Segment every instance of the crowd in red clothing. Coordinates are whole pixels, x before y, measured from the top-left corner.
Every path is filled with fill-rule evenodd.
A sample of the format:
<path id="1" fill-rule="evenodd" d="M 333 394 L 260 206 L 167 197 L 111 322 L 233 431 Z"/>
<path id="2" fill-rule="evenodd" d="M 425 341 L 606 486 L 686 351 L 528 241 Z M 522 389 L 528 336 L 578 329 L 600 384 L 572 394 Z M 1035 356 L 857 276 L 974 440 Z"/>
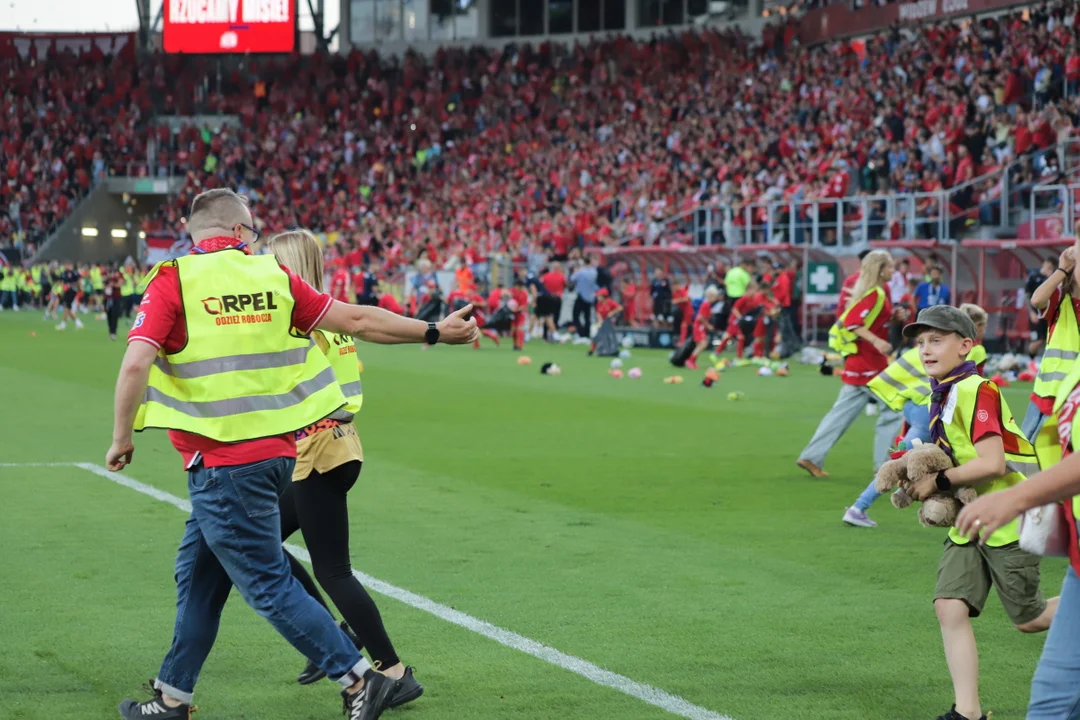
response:
<path id="1" fill-rule="evenodd" d="M 800 48 L 792 25 L 769 29 L 763 45 L 732 31 L 706 29 L 643 40 L 621 37 L 572 46 L 553 44 L 443 50 L 429 58 L 415 53 L 392 59 L 369 53 L 237 61 L 222 72 L 206 59 L 156 56 L 136 62 L 98 58 L 52 61 L 36 67 L 4 59 L 17 81 L 6 93 L 0 139 L 11 146 L 3 201 L 19 200 L 19 221 L 41 233 L 84 191 L 94 170 L 112 173 L 132 158 L 149 160 L 150 175 L 171 168 L 188 174 L 187 188 L 143 228 L 178 232 L 193 194 L 213 186 L 232 186 L 251 196 L 260 225 L 268 232 L 297 226 L 344 234 L 339 256 L 357 250 L 384 266 L 411 264 L 424 255 L 438 268 L 449 262 L 479 266 L 496 251 L 519 257 L 545 251 L 562 258 L 574 246 L 663 241 L 662 220 L 711 199 L 735 210 L 723 235 L 745 232 L 747 203 L 789 201 L 803 221 L 816 213 L 827 223 L 835 209 L 812 207 L 810 200 L 949 189 L 1074 134 L 1080 106 L 1064 87 L 1080 83 L 1077 4 L 1059 1 L 973 24 L 889 30 L 866 42 Z M 140 120 L 154 107 L 238 115 L 239 127 L 136 130 Z M 965 221 L 992 217 L 993 184 L 959 191 L 950 199 Z M 903 229 L 873 206 L 870 221 L 874 237 L 896 237 Z M 1016 170 L 1021 183 L 1055 171 L 1038 159 Z M 764 222 L 765 209 L 753 210 L 750 223 Z M 925 200 L 918 209 L 922 217 L 937 211 Z"/>

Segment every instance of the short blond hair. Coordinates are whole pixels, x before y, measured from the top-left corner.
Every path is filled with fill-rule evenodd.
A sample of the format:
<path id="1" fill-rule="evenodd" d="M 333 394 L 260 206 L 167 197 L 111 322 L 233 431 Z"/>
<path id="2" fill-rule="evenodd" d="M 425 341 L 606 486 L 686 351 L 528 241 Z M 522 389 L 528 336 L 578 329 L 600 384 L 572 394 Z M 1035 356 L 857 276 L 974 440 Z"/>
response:
<path id="1" fill-rule="evenodd" d="M 967 315 L 975 325 L 984 324 L 988 323 L 988 314 L 981 306 L 971 303 L 963 303 L 958 308 Z"/>
<path id="2" fill-rule="evenodd" d="M 245 223 L 250 212 L 248 199 L 227 188 L 215 188 L 199 194 L 193 199 L 190 212 L 186 222 L 186 229 L 192 236 L 206 234 L 212 232 L 230 232 L 237 224 Z"/>
<path id="3" fill-rule="evenodd" d="M 320 292 L 324 291 L 324 266 L 321 246 L 313 233 L 305 229 L 300 229 L 277 234 L 270 239 L 268 246 L 279 262 Z"/>

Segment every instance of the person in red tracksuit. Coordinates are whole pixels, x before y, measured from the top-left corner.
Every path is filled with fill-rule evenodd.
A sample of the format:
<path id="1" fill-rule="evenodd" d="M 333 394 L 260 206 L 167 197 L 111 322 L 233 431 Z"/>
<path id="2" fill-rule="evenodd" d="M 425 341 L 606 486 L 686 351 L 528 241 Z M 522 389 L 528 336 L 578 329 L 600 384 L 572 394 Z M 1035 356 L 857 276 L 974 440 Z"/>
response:
<path id="1" fill-rule="evenodd" d="M 378 303 L 378 307 L 389 311 L 399 315 L 404 315 L 405 313 L 404 309 L 397 299 L 390 292 L 382 292 L 379 296 Z"/>
<path id="2" fill-rule="evenodd" d="M 709 333 L 712 329 L 711 324 L 712 307 L 719 297 L 719 292 L 715 287 L 711 286 L 706 289 L 705 295 L 692 322 L 692 338 L 695 343 L 695 348 L 685 365 L 687 369 L 695 370 L 699 368 L 696 363 L 697 356 L 708 347 Z M 684 335 L 686 327 L 684 323 Z"/>
<path id="3" fill-rule="evenodd" d="M 722 353 L 732 338 L 737 338 L 736 354 L 739 359 L 743 358 L 748 338 L 743 334 L 739 321 L 745 315 L 756 312 L 760 309 L 767 309 L 767 298 L 761 291 L 756 281 L 751 280 L 747 288 L 747 292 L 741 297 L 734 301 L 728 327 L 716 353 Z M 751 334 L 754 339 L 754 352 L 761 351 L 761 357 L 764 357 L 764 340 L 765 327 L 760 317 Z M 757 339 L 761 340 L 760 346 Z"/>
<path id="4" fill-rule="evenodd" d="M 677 345 L 681 346 L 685 341 L 694 321 L 694 313 L 688 285 L 681 285 L 674 290 L 672 297 L 673 313 L 674 321 L 679 331 L 679 339 Z"/>
<path id="5" fill-rule="evenodd" d="M 349 297 L 348 290 L 350 283 L 349 270 L 342 265 L 339 265 L 332 274 L 329 294 L 336 300 L 343 302 L 352 302 L 352 298 Z"/>
<path id="6" fill-rule="evenodd" d="M 514 314 L 514 318 L 511 330 L 514 350 L 519 351 L 523 349 L 525 334 L 525 329 L 529 306 L 529 295 L 523 281 L 516 279 L 513 287 L 509 290 L 510 298 L 510 307 Z"/>

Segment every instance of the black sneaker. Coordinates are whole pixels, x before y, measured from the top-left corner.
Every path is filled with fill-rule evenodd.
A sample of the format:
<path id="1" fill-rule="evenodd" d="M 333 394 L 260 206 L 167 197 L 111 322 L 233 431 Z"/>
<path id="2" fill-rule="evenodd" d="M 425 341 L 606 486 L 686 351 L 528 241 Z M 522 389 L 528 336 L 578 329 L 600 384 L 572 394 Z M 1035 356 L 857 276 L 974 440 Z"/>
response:
<path id="1" fill-rule="evenodd" d="M 410 666 L 406 666 L 403 677 L 397 681 L 397 687 L 388 702 L 388 708 L 395 708 L 417 699 L 423 694 L 424 688 L 414 677 L 414 668 Z"/>
<path id="2" fill-rule="evenodd" d="M 955 704 L 951 707 L 950 711 L 943 715 L 938 716 L 937 720 L 973 720 L 962 715 L 956 711 Z M 977 720 L 987 720 L 988 716 L 984 714 Z"/>
<path id="3" fill-rule="evenodd" d="M 297 678 L 298 685 L 307 685 L 312 684 L 326 677 L 326 673 L 319 668 L 319 666 L 310 660 Z M 346 622 L 342 621 L 339 626 L 345 633 L 353 643 L 357 650 L 362 650 L 359 640 L 349 627 Z"/>
<path id="4" fill-rule="evenodd" d="M 170 707 L 164 703 L 161 691 L 154 688 L 152 680 L 150 685 L 154 695 L 153 699 L 143 702 L 127 699 L 123 700 L 118 707 L 119 715 L 127 720 L 191 720 L 191 714 L 197 710 L 193 705 L 184 704 L 174 707 Z"/>
<path id="5" fill-rule="evenodd" d="M 313 661 L 309 661 L 297 678 L 297 682 L 301 685 L 307 685 L 312 684 L 326 677 L 326 673 L 317 665 Z"/>
<path id="6" fill-rule="evenodd" d="M 344 703 L 344 713 L 349 720 L 377 720 L 389 706 L 388 702 L 397 687 L 398 682 L 373 670 L 369 670 L 364 676 L 364 686 L 354 694 L 350 694 L 345 690 L 341 692 Z"/>

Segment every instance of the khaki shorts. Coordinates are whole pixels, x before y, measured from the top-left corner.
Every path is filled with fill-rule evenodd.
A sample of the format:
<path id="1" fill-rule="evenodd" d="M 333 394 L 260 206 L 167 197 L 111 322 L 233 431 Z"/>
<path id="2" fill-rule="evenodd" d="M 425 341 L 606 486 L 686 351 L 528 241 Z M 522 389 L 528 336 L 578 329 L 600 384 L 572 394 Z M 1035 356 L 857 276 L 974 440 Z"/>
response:
<path id="1" fill-rule="evenodd" d="M 970 617 L 978 617 L 984 608 L 991 586 L 995 588 L 1005 610 L 1014 625 L 1025 624 L 1039 617 L 1047 606 L 1040 588 L 1040 557 L 1022 550 L 1017 543 L 996 547 L 981 546 L 976 543 L 960 545 L 946 539 L 944 552 L 939 565 L 934 599 L 961 599 L 968 605 Z"/>
<path id="2" fill-rule="evenodd" d="M 362 446 L 354 425 L 350 422 L 327 429 L 321 430 L 297 442 L 297 457 L 293 477 L 294 481 L 305 480 L 313 471 L 323 474 L 350 461 L 363 461 L 363 453 Z"/>

